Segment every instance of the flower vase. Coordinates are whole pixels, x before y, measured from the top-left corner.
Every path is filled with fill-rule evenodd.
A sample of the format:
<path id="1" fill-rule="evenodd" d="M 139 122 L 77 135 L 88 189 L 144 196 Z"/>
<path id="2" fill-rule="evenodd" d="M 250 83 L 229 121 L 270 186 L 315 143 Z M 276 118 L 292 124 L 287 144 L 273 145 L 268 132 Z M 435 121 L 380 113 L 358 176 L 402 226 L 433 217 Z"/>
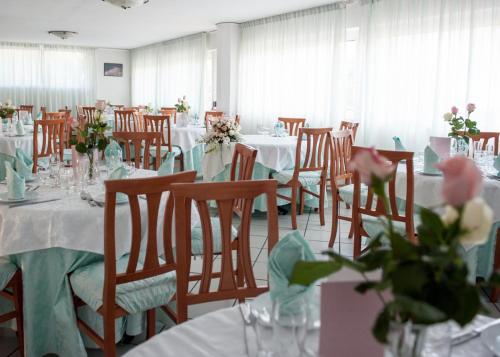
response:
<path id="1" fill-rule="evenodd" d="M 452 140 L 452 147 L 453 155 L 455 156 L 457 155 L 468 156 L 469 148 L 468 140 L 461 136 L 457 136 L 459 137 L 454 137 Z"/>
<path id="2" fill-rule="evenodd" d="M 88 159 L 88 184 L 91 185 L 95 184 L 97 182 L 98 164 L 98 148 L 97 150 L 96 148 L 91 150 L 91 151 L 87 153 Z"/>
<path id="3" fill-rule="evenodd" d="M 188 112 L 178 112 L 177 115 L 176 122 L 176 126 L 181 127 L 187 127 L 189 123 L 189 119 Z"/>

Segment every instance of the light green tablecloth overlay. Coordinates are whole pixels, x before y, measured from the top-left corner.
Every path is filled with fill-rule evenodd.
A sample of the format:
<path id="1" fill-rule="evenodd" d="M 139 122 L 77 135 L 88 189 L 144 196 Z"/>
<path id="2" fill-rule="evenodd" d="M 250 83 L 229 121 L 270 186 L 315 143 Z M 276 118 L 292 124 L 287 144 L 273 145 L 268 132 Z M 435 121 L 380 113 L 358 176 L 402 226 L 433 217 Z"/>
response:
<path id="1" fill-rule="evenodd" d="M 46 354 L 54 353 L 60 356 L 82 357 L 87 355 L 85 347 L 97 347 L 77 328 L 71 292 L 67 274 L 82 266 L 102 260 L 103 256 L 98 254 L 60 248 L 47 249 L 11 255 L 10 260 L 22 270 L 23 286 L 25 345 L 26 357 L 40 357 Z M 116 343 L 121 339 L 125 331 L 130 335 L 139 335 L 142 330 L 142 316 L 139 314 L 116 320 Z M 79 308 L 79 316 L 102 336 L 102 318 L 87 307 Z M 4 312 L 8 307 L 7 302 L 2 299 L 0 308 Z"/>
<path id="2" fill-rule="evenodd" d="M 190 150 L 183 153 L 184 159 L 184 170 L 189 171 L 193 170 L 197 172 L 197 176 L 202 176 L 202 161 L 204 153 L 204 144 L 199 144 L 195 146 Z"/>

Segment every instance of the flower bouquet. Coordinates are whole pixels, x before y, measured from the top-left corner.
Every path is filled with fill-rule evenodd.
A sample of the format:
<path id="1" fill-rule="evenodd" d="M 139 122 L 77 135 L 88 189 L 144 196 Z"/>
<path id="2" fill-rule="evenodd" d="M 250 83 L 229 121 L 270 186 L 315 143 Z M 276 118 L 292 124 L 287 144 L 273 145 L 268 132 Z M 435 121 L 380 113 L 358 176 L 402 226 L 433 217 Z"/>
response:
<path id="1" fill-rule="evenodd" d="M 482 304 L 478 287 L 468 279 L 468 267 L 463 258 L 464 248 L 484 243 L 491 228 L 493 216 L 492 211 L 482 199 L 477 196 L 481 190 L 482 176 L 473 161 L 461 156 L 456 156 L 437 165 L 444 175 L 443 196 L 445 203 L 439 213 L 433 210 L 422 208 L 420 212 L 421 223 L 418 227 L 418 244 L 412 243 L 397 229 L 389 216 L 381 217 L 380 222 L 384 231 L 370 240 L 366 253 L 354 261 L 331 251 L 325 252 L 331 259 L 327 261 L 297 262 L 290 283 L 308 285 L 339 270 L 345 266 L 361 273 L 366 280 L 355 287 L 358 293 L 363 294 L 370 290 L 378 295 L 384 306 L 380 312 L 372 329 L 373 336 L 380 342 L 388 345 L 388 350 L 394 356 L 419 356 L 426 337 L 427 327 L 452 320 L 463 326 L 470 322 L 481 311 L 486 311 Z M 385 212 L 390 212 L 389 203 L 385 191 L 386 183 L 394 175 L 395 167 L 372 149 L 359 152 L 350 163 L 350 168 L 358 172 L 361 182 L 369 186 L 385 208 Z M 381 279 L 368 279 L 366 273 L 381 270 Z M 488 284 L 494 285 L 500 281 L 498 273 L 494 273 Z"/>
<path id="2" fill-rule="evenodd" d="M 177 117 L 177 125 L 181 127 L 186 127 L 189 123 L 189 119 L 188 114 L 190 107 L 188 102 L 186 96 L 181 97 L 183 98 L 178 98 L 178 103 L 174 104 L 178 114 Z"/>
<path id="3" fill-rule="evenodd" d="M 444 120 L 449 123 L 450 127 L 450 131 L 448 134 L 448 136 L 454 139 L 454 145 L 456 152 L 463 153 L 467 151 L 469 143 L 469 136 L 478 134 L 481 132 L 477 127 L 477 122 L 470 119 L 470 114 L 476 110 L 476 104 L 470 103 L 466 105 L 467 117 L 465 120 L 462 116 L 458 116 L 459 110 L 456 106 L 451 107 L 451 112 L 448 112 L 443 115 Z"/>
<path id="4" fill-rule="evenodd" d="M 5 101 L 7 102 L 1 103 L 0 104 L 0 118 L 3 119 L 4 119 L 10 116 L 15 112 L 15 108 L 10 100 Z"/>
<path id="5" fill-rule="evenodd" d="M 223 145 L 228 145 L 232 142 L 240 142 L 242 139 L 240 132 L 240 125 L 236 123 L 234 119 L 228 118 L 221 118 L 213 121 L 210 129 L 203 137 L 198 140 L 199 143 L 204 143 L 206 146 L 205 153 L 209 153 L 217 150 Z"/>

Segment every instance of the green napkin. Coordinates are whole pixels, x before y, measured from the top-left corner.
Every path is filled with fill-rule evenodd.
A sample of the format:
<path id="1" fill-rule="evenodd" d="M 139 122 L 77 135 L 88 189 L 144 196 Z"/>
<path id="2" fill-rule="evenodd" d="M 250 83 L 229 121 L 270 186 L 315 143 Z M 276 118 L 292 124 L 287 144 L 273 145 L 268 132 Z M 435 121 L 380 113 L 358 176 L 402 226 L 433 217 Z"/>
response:
<path id="1" fill-rule="evenodd" d="M 108 166 L 111 164 L 111 160 L 113 156 L 119 158 L 121 162 L 123 153 L 121 148 L 117 141 L 113 140 L 111 140 L 111 141 L 106 147 L 104 151 L 105 159 Z"/>
<path id="2" fill-rule="evenodd" d="M 494 168 L 498 170 L 497 175 L 498 176 L 500 177 L 500 155 L 498 155 L 494 160 L 494 165 L 493 163 Z"/>
<path id="3" fill-rule="evenodd" d="M 128 173 L 127 169 L 123 166 L 120 166 L 114 170 L 110 173 L 108 179 L 111 180 L 117 180 L 126 178 Z M 127 195 L 123 193 L 117 193 L 116 196 L 116 200 L 119 202 L 127 199 Z"/>
<path id="4" fill-rule="evenodd" d="M 315 260 L 314 255 L 308 243 L 298 231 L 294 231 L 280 239 L 271 252 L 268 263 L 270 292 L 271 301 L 279 300 L 282 311 L 293 314 L 296 309 L 297 299 L 303 297 L 309 300 L 313 286 L 306 287 L 301 285 L 289 285 L 289 279 L 291 276 L 296 262 L 300 260 L 311 261 Z"/>
<path id="5" fill-rule="evenodd" d="M 24 153 L 22 149 L 18 148 L 16 150 L 16 155 L 15 168 L 18 174 L 26 179 L 31 179 L 32 177 L 33 164 L 33 160 Z"/>
<path id="6" fill-rule="evenodd" d="M 16 135 L 23 136 L 25 135 L 25 132 L 24 125 L 21 120 L 17 120 L 15 127 L 16 133 Z"/>
<path id="7" fill-rule="evenodd" d="M 402 143 L 400 138 L 396 136 L 395 136 L 391 139 L 393 139 L 395 146 L 395 150 L 398 151 L 406 151 L 406 149 L 404 145 Z"/>
<path id="8" fill-rule="evenodd" d="M 439 162 L 439 156 L 429 147 L 431 146 L 426 146 L 425 150 L 424 151 L 424 167 L 423 172 L 427 174 L 440 174 L 441 172 L 440 170 L 433 166 Z"/>
<path id="9" fill-rule="evenodd" d="M 19 174 L 15 172 L 10 162 L 6 161 L 5 163 L 6 171 L 6 184 L 8 192 L 8 198 L 13 200 L 22 199 L 25 197 L 25 189 L 26 191 L 25 182 L 25 178 L 20 176 Z"/>
<path id="10" fill-rule="evenodd" d="M 162 164 L 160 166 L 158 170 L 158 176 L 163 176 L 170 175 L 174 173 L 174 170 L 175 158 L 177 154 L 176 152 L 169 152 L 166 157 Z"/>

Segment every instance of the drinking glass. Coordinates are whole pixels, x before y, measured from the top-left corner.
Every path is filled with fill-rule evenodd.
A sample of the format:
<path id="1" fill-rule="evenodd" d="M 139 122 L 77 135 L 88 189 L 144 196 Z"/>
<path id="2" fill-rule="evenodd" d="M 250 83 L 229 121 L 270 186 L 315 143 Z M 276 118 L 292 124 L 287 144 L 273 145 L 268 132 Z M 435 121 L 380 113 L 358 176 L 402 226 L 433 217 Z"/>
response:
<path id="1" fill-rule="evenodd" d="M 57 155 L 56 154 L 52 154 L 50 158 L 49 167 L 49 177 L 52 179 L 54 187 L 58 187 L 60 183 L 60 172 L 61 164 Z"/>
<path id="2" fill-rule="evenodd" d="M 66 190 L 64 191 L 69 192 L 71 188 L 72 184 L 73 174 L 73 169 L 68 167 L 65 167 L 61 169 L 60 176 L 60 181 L 61 189 Z"/>
<path id="3" fill-rule="evenodd" d="M 130 177 L 134 174 L 136 170 L 135 163 L 133 162 L 127 162 L 126 164 L 127 172 L 128 170 L 127 176 Z"/>
<path id="4" fill-rule="evenodd" d="M 104 190 L 104 180 L 105 182 L 108 178 L 109 174 L 108 167 L 105 165 L 99 165 L 98 168 L 98 181 L 99 187 L 103 192 Z"/>
<path id="5" fill-rule="evenodd" d="M 263 307 L 258 309 L 252 308 L 251 312 L 255 318 L 255 331 L 257 339 L 257 357 L 273 357 L 274 355 L 273 349 L 274 345 L 273 335 L 273 331 L 272 310 L 267 307 Z"/>
<path id="6" fill-rule="evenodd" d="M 307 329 L 307 306 L 305 302 L 302 298 L 298 298 L 293 300 L 294 301 L 277 299 L 274 301 L 273 308 L 274 349 L 279 356 L 300 357 Z"/>
<path id="7" fill-rule="evenodd" d="M 39 167 L 38 170 L 38 177 L 39 175 L 41 185 L 48 186 L 49 186 L 49 181 L 50 173 L 49 168 L 43 167 Z"/>

